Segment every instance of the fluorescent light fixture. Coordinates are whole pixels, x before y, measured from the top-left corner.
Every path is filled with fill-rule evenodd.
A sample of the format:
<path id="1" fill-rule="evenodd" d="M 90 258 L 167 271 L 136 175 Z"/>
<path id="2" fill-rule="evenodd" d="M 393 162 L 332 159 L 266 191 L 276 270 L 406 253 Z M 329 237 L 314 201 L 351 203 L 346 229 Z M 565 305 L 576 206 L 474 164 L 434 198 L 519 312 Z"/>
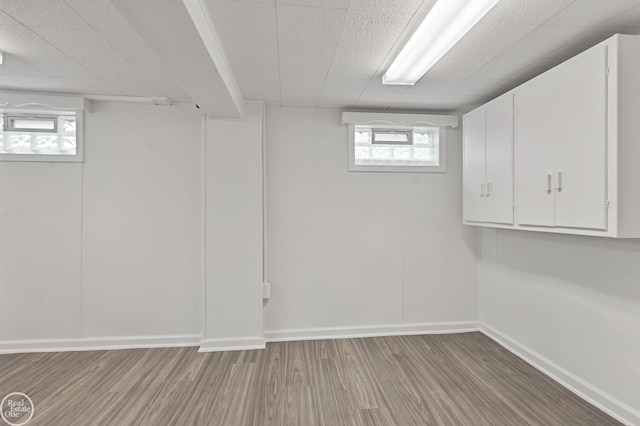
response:
<path id="1" fill-rule="evenodd" d="M 3 61 L 3 53 L 4 52 L 0 51 L 0 65 L 2 65 Z"/>
<path id="2" fill-rule="evenodd" d="M 497 4 L 499 0 L 437 0 L 429 12 L 383 76 L 383 84 L 408 85 L 413 85 L 436 63 Z"/>

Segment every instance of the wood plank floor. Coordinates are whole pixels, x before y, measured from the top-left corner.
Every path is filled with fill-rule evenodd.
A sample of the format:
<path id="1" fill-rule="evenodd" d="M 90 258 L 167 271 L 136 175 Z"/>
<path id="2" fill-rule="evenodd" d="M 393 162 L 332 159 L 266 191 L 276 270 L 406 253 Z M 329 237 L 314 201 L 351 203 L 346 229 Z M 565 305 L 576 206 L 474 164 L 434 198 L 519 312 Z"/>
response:
<path id="1" fill-rule="evenodd" d="M 36 404 L 34 416 L 28 426 L 43 425 L 226 425 L 403 425 L 615 425 L 619 423 L 546 377 L 480 333 L 272 343 L 265 350 L 200 354 L 196 348 L 152 349 L 7 355 L 0 355 L 0 398 L 11 392 L 25 392 Z"/>

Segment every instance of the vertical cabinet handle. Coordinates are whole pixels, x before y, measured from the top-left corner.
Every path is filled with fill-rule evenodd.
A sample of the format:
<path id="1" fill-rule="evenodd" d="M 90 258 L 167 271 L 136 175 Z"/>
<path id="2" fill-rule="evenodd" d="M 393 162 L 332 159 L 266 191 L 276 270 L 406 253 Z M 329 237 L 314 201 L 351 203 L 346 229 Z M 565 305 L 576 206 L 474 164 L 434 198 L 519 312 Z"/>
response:
<path id="1" fill-rule="evenodd" d="M 562 171 L 558 171 L 557 173 L 556 188 L 557 192 L 561 192 L 562 190 Z"/>
<path id="2" fill-rule="evenodd" d="M 487 197 L 491 195 L 492 189 L 492 185 L 490 181 L 487 181 L 486 184 L 486 195 Z"/>
<path id="3" fill-rule="evenodd" d="M 480 187 L 480 197 L 484 197 L 486 195 L 485 188 L 485 182 L 481 182 Z"/>
<path id="4" fill-rule="evenodd" d="M 553 176 L 552 178 L 552 173 L 548 173 L 547 176 L 547 187 L 546 191 L 549 195 L 552 191 L 552 182 Z"/>

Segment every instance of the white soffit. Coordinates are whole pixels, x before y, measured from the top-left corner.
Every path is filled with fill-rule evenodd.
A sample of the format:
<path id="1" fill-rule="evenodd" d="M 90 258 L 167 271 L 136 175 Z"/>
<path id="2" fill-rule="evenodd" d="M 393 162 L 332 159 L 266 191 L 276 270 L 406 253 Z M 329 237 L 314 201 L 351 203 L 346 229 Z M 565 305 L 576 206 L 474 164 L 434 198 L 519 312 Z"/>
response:
<path id="1" fill-rule="evenodd" d="M 110 0 L 114 4 L 172 72 L 184 90 L 197 105 L 209 116 L 224 118 L 238 118 L 244 116 L 244 101 L 220 43 L 207 8 L 202 0 Z"/>
<path id="2" fill-rule="evenodd" d="M 391 113 L 387 112 L 383 113 L 365 112 L 343 112 L 342 117 L 342 124 L 382 125 L 425 126 L 448 127 L 454 129 L 458 127 L 460 118 L 456 115 L 417 114 L 401 113 Z"/>
<path id="3" fill-rule="evenodd" d="M 51 94 L 11 92 L 0 91 L 0 108 L 8 108 L 10 109 L 36 107 L 40 108 L 44 107 L 52 109 L 85 111 L 91 112 L 91 102 L 87 99 L 81 96 L 67 96 Z"/>

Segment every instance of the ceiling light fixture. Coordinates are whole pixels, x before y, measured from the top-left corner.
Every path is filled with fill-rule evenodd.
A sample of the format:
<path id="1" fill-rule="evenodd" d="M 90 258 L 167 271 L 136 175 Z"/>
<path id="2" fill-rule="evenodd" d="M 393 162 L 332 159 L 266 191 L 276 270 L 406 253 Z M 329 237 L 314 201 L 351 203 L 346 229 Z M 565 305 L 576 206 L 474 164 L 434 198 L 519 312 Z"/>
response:
<path id="1" fill-rule="evenodd" d="M 4 64 L 3 63 L 3 51 L 0 50 L 0 65 Z"/>
<path id="2" fill-rule="evenodd" d="M 383 84 L 406 85 L 413 85 L 436 63 L 497 4 L 499 0 L 438 0 L 434 5 L 400 52 L 383 76 Z"/>

